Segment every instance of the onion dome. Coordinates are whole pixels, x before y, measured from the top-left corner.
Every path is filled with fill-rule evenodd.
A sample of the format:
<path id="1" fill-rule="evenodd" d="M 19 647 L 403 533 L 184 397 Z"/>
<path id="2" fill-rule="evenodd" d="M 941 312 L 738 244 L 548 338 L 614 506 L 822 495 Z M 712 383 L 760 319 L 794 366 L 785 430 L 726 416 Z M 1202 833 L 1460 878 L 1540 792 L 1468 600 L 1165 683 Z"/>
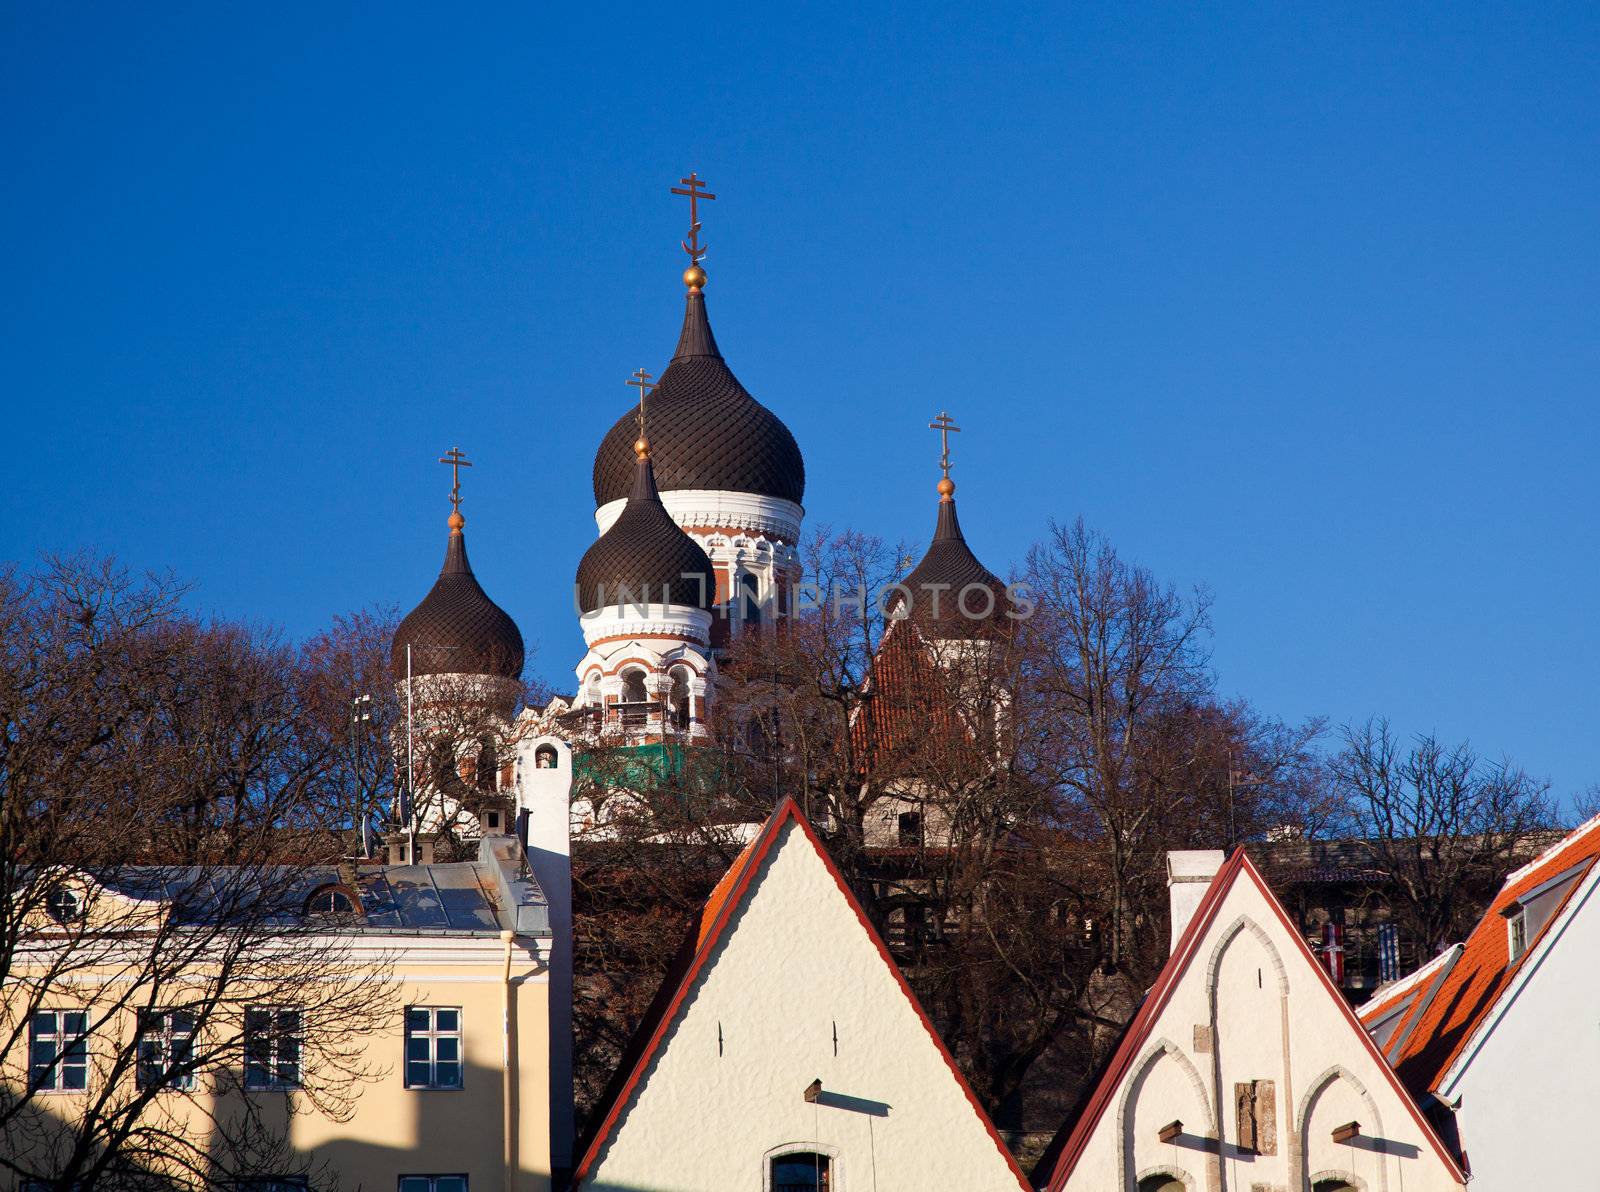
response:
<path id="1" fill-rule="evenodd" d="M 684 275 L 689 285 L 684 323 L 672 360 L 651 396 L 651 439 L 659 468 L 657 480 L 661 491 L 706 490 L 742 492 L 802 503 L 805 483 L 804 461 L 793 435 L 778 417 L 755 400 L 734 375 L 719 351 L 708 320 L 703 292 L 704 272 L 696 264 Z M 594 462 L 593 487 L 597 507 L 628 496 L 633 484 L 635 421 L 631 413 L 623 415 L 604 437 Z"/>
<path id="2" fill-rule="evenodd" d="M 411 647 L 410 671 L 411 675 L 460 674 L 493 676 L 509 679 L 520 679 L 524 663 L 524 642 L 514 620 L 488 597 L 470 570 L 463 530 L 465 520 L 457 507 L 449 517 L 450 532 L 444 562 L 437 581 L 422 602 L 403 619 L 395 633 L 391 653 L 391 670 L 398 681 L 407 676 L 407 645 Z"/>
<path id="3" fill-rule="evenodd" d="M 585 614 L 618 604 L 669 604 L 708 610 L 714 606 L 717 581 L 707 552 L 674 522 L 659 499 L 648 440 L 641 438 L 632 446 L 636 455 L 628 501 L 614 523 L 591 545 L 579 564 L 576 579 L 579 608 Z M 654 393 L 651 399 L 652 433 L 655 428 L 657 405 Z"/>
<path id="4" fill-rule="evenodd" d="M 928 629 L 929 636 L 942 640 L 989 637 L 996 624 L 1003 621 L 1010 605 L 1005 583 L 986 568 L 971 551 L 961 531 L 953 495 L 955 486 L 947 474 L 938 484 L 940 498 L 934 538 L 923 558 L 901 582 L 901 586 L 910 592 L 910 609 L 902 613 L 907 598 L 903 592 L 894 592 L 889 602 L 890 615 L 904 615 Z"/>

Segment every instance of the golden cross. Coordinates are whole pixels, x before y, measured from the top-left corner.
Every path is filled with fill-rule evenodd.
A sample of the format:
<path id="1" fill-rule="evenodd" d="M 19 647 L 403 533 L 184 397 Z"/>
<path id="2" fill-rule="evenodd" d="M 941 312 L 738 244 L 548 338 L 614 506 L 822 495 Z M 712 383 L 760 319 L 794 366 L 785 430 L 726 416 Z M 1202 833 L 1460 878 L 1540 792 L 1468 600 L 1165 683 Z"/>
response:
<path id="1" fill-rule="evenodd" d="M 459 476 L 460 468 L 473 466 L 467 459 L 459 447 L 452 447 L 438 462 L 452 466 L 453 485 L 450 498 L 453 508 L 458 511 L 461 502 Z"/>
<path id="2" fill-rule="evenodd" d="M 929 424 L 929 428 L 939 430 L 941 437 L 941 447 L 942 451 L 940 464 L 945 478 L 949 477 L 950 460 L 948 438 L 948 433 L 959 433 L 961 428 L 956 426 L 948 413 L 941 411 L 937 418 Z"/>
<path id="3" fill-rule="evenodd" d="M 700 200 L 714 200 L 716 196 L 701 189 L 706 184 L 692 171 L 688 177 L 680 179 L 681 186 L 671 188 L 671 194 L 687 196 L 690 200 L 691 224 L 687 239 L 681 242 L 683 249 L 691 258 L 692 263 L 697 264 L 706 253 L 707 247 L 699 242 L 698 235 L 702 226 L 698 219 L 697 204 Z"/>
<path id="4" fill-rule="evenodd" d="M 652 375 L 641 366 L 625 384 L 636 387 L 640 389 L 638 420 L 640 437 L 645 438 L 645 398 L 657 386 L 651 383 Z"/>

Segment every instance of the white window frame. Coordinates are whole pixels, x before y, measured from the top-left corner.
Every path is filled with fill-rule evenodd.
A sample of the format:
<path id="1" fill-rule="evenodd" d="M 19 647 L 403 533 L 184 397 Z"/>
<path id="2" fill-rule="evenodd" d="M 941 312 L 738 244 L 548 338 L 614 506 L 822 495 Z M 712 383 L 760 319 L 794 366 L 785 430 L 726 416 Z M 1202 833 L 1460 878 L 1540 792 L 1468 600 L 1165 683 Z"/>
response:
<path id="1" fill-rule="evenodd" d="M 302 1009 L 295 1006 L 252 1005 L 245 1008 L 243 1037 L 244 1057 L 244 1082 L 246 1090 L 257 1091 L 283 1090 L 299 1088 L 302 1083 L 304 1055 L 304 1018 Z M 252 1081 L 251 1069 L 254 1064 L 251 1051 L 252 1042 L 260 1033 L 251 1031 L 251 1017 L 260 1014 L 270 1015 L 265 1034 L 266 1040 L 265 1079 Z M 292 1079 L 284 1080 L 280 1074 L 285 1064 L 292 1062 L 294 1071 Z M 292 1029 L 285 1029 L 280 1021 L 283 1015 L 295 1015 L 295 1024 Z M 292 1061 L 284 1059 L 284 1042 L 290 1040 L 294 1043 Z"/>
<path id="2" fill-rule="evenodd" d="M 405 1007 L 403 1070 L 404 1085 L 407 1089 L 456 1091 L 464 1088 L 464 1013 L 460 1006 L 430 1006 L 414 1005 Z M 411 1056 L 411 1041 L 415 1038 L 425 1038 L 428 1042 L 429 1081 L 425 1083 L 414 1083 L 411 1078 L 411 1066 L 414 1061 Z M 441 1083 L 438 1079 L 438 1044 L 440 1040 L 454 1040 L 456 1044 L 456 1058 L 453 1062 L 457 1070 L 454 1083 Z M 443 1030 L 437 1026 L 439 1012 L 447 1012 L 456 1014 L 456 1028 Z M 422 1012 L 428 1015 L 427 1028 L 419 1030 L 413 1027 L 412 1014 Z"/>
<path id="3" fill-rule="evenodd" d="M 1525 909 L 1520 906 L 1515 913 L 1507 916 L 1507 929 L 1508 963 L 1515 963 L 1526 952 L 1528 943 Z"/>
<path id="4" fill-rule="evenodd" d="M 178 1062 L 178 1043 L 187 1044 L 192 1059 L 192 1046 L 196 1032 L 195 1015 L 192 1010 L 180 1009 L 142 1009 L 138 1011 L 135 1059 L 135 1083 L 139 1089 L 154 1087 L 144 1076 L 144 1046 L 148 1039 L 159 1046 L 159 1060 L 162 1073 L 160 1088 L 179 1091 L 192 1091 L 196 1086 L 196 1074 L 192 1071 L 169 1078 L 167 1074 Z M 178 1015 L 186 1015 L 190 1022 L 187 1030 L 176 1030 Z M 159 1031 L 151 1031 L 148 1026 L 151 1020 L 159 1020 Z"/>
<path id="5" fill-rule="evenodd" d="M 34 1051 L 39 1039 L 38 1021 L 47 1015 L 52 1021 L 55 1056 L 49 1065 L 49 1081 L 36 1085 L 36 1091 L 52 1095 L 72 1095 L 86 1093 L 88 1086 L 88 1011 L 77 1008 L 38 1009 L 29 1016 L 28 1033 L 28 1079 L 31 1084 L 36 1067 Z M 65 1088 L 64 1081 L 68 1068 L 83 1068 L 83 1086 L 79 1088 Z M 79 1015 L 83 1021 L 81 1030 L 70 1034 L 64 1022 L 69 1015 Z M 64 1057 L 79 1044 L 81 1061 L 68 1063 Z"/>

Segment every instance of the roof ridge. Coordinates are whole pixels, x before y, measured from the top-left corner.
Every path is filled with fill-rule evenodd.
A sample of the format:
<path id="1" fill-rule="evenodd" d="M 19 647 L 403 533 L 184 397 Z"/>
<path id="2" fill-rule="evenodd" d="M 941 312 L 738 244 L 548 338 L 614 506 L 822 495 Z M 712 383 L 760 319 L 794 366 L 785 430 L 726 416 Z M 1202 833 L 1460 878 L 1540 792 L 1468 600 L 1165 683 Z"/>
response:
<path id="1" fill-rule="evenodd" d="M 1600 826 L 1600 812 L 1570 831 L 1531 860 L 1509 874 L 1502 884 L 1501 893 L 1510 886 L 1541 867 L 1548 861 L 1580 840 Z"/>

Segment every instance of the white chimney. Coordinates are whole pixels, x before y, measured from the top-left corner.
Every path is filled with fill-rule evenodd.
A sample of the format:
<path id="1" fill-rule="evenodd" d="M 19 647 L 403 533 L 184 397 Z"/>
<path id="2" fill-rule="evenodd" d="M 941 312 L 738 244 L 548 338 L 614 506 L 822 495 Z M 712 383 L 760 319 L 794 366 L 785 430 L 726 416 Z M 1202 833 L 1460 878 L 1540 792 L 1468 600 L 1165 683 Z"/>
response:
<path id="1" fill-rule="evenodd" d="M 574 1136 L 572 1031 L 573 947 L 570 805 L 573 774 L 571 745 L 552 736 L 538 736 L 519 742 L 516 774 L 517 830 L 525 845 L 529 864 L 549 904 L 552 936 L 549 976 L 549 1064 L 551 1120 L 551 1162 L 557 1170 L 572 1168 Z"/>
<path id="2" fill-rule="evenodd" d="M 1193 917 L 1210 883 L 1226 861 L 1222 850 L 1174 850 L 1167 853 L 1167 862 L 1171 923 L 1169 952 L 1175 949 L 1178 941 Z"/>

